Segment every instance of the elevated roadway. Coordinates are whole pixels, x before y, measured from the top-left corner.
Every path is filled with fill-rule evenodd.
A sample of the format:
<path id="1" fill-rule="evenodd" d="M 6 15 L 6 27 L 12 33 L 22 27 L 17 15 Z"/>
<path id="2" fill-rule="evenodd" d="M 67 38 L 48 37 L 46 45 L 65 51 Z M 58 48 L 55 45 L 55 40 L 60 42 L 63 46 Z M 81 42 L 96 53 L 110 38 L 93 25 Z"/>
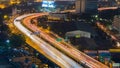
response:
<path id="1" fill-rule="evenodd" d="M 66 43 L 64 40 L 60 42 L 58 42 L 57 43 L 56 38 L 62 38 L 57 35 L 51 32 L 50 33 L 46 33 L 44 30 L 40 29 L 39 30 L 39 26 L 38 28 L 35 24 L 31 24 L 30 20 L 35 17 L 38 17 L 42 15 L 46 15 L 46 13 L 38 13 L 40 14 L 35 14 L 28 17 L 24 19 L 23 20 L 24 25 L 28 28 L 34 32 L 39 31 L 40 33 L 41 38 L 45 40 L 51 44 L 55 47 L 59 49 L 61 51 L 65 53 L 72 58 L 78 62 L 82 63 L 87 66 L 91 68 L 107 68 L 109 67 L 96 60 L 92 58 L 80 51 L 75 48 L 70 44 Z"/>
<path id="2" fill-rule="evenodd" d="M 23 33 L 30 38 L 33 42 L 37 44 L 38 45 L 32 45 L 32 47 L 37 46 L 38 48 L 37 47 L 38 51 L 40 49 L 45 53 L 41 53 L 44 55 L 58 65 L 62 68 L 84 68 L 77 63 L 62 53 L 56 49 L 52 47 L 52 46 L 45 42 L 41 39 L 35 35 L 31 35 L 32 32 L 25 27 L 21 24 L 21 20 L 26 17 L 28 17 L 32 15 L 35 15 L 33 14 L 26 14 L 28 15 L 23 15 L 19 17 L 17 17 L 14 21 L 14 25 Z"/>
<path id="3" fill-rule="evenodd" d="M 114 10 L 119 8 L 117 7 L 102 7 L 97 9 L 100 11 L 107 10 Z"/>

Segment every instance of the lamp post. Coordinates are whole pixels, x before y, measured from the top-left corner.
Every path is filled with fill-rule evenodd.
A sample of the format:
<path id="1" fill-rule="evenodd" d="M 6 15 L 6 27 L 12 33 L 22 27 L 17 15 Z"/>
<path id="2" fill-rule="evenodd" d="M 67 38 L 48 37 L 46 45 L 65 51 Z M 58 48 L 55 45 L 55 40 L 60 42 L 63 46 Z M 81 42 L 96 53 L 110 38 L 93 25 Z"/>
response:
<path id="1" fill-rule="evenodd" d="M 8 39 L 7 38 L 6 42 L 8 49 L 12 48 L 10 46 L 10 40 Z"/>

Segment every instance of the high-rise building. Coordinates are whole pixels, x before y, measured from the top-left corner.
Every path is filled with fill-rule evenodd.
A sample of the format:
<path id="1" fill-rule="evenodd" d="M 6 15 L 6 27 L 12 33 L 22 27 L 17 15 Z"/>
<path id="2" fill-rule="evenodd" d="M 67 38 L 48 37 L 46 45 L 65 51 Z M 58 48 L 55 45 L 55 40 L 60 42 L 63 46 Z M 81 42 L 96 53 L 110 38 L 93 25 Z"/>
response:
<path id="1" fill-rule="evenodd" d="M 81 13 L 85 12 L 85 0 L 76 0 L 75 5 L 76 9 L 76 13 Z"/>
<path id="2" fill-rule="evenodd" d="M 86 0 L 86 4 L 85 11 L 88 12 L 92 12 L 97 11 L 98 7 L 98 0 Z"/>
<path id="3" fill-rule="evenodd" d="M 120 0 L 115 0 L 117 4 L 118 7 L 120 7 Z"/>
<path id="4" fill-rule="evenodd" d="M 89 12 L 94 11 L 96 10 L 97 12 L 98 5 L 97 7 L 98 3 L 98 0 L 76 0 L 76 4 L 75 2 L 76 6 L 76 12 L 79 13 Z"/>
<path id="5" fill-rule="evenodd" d="M 112 25 L 114 29 L 115 29 L 120 32 L 120 15 L 116 15 L 115 17 L 114 15 L 114 20 Z"/>
<path id="6" fill-rule="evenodd" d="M 115 7 L 116 5 L 116 1 L 114 0 L 99 0 L 99 7 Z M 119 0 L 117 0 L 117 1 L 118 1 Z"/>
<path id="7" fill-rule="evenodd" d="M 53 0 L 56 1 L 76 1 L 74 0 Z"/>
<path id="8" fill-rule="evenodd" d="M 42 2 L 42 0 L 35 0 L 35 2 Z"/>

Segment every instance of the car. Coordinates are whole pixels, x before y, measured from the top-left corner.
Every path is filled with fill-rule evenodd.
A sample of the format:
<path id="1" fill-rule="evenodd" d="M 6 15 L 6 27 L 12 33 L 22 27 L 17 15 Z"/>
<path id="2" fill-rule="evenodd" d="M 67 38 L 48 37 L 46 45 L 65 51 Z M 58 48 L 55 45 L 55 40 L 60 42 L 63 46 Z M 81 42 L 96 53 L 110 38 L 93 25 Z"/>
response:
<path id="1" fill-rule="evenodd" d="M 40 31 L 35 31 L 37 32 L 32 32 L 31 35 L 35 34 L 36 35 L 40 34 Z"/>
<path id="2" fill-rule="evenodd" d="M 21 21 L 17 19 L 17 20 L 14 21 Z"/>

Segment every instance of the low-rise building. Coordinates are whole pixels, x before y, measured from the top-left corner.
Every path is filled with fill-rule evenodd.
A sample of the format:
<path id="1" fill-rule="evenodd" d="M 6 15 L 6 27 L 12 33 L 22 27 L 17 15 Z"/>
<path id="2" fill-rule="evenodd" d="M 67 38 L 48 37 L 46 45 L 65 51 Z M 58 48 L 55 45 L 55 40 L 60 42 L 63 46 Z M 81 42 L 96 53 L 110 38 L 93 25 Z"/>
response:
<path id="1" fill-rule="evenodd" d="M 71 31 L 66 33 L 66 36 L 69 37 L 85 37 L 90 38 L 91 36 L 92 35 L 88 32 L 78 30 L 76 31 Z"/>
<path id="2" fill-rule="evenodd" d="M 67 17 L 67 13 L 50 13 L 50 16 L 53 17 L 64 19 L 68 18 Z"/>

